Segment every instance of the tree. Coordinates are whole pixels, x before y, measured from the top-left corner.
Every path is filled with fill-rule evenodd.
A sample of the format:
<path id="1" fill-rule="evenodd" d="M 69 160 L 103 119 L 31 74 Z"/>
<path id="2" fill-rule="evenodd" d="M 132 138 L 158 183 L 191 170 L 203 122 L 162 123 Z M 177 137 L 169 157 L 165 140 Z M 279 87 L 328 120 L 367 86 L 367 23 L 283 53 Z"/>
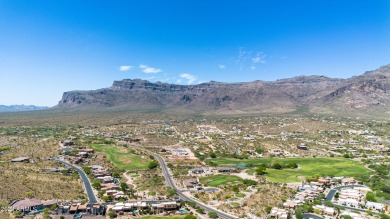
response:
<path id="1" fill-rule="evenodd" d="M 92 186 L 96 189 L 100 189 L 101 187 L 101 183 L 98 181 L 94 181 L 96 182 L 93 182 Z"/>
<path id="2" fill-rule="evenodd" d="M 325 202 L 324 200 L 324 205 L 328 207 L 333 207 L 334 206 L 332 202 L 330 200 L 326 200 Z"/>
<path id="3" fill-rule="evenodd" d="M 232 190 L 236 193 L 240 192 L 239 191 L 239 189 L 237 185 L 234 185 L 232 188 Z"/>
<path id="4" fill-rule="evenodd" d="M 369 215 L 373 215 L 373 211 L 371 210 L 366 210 L 366 213 Z"/>
<path id="5" fill-rule="evenodd" d="M 122 193 L 123 191 L 126 195 L 128 188 L 129 190 L 129 187 L 127 183 L 123 182 L 121 182 L 120 186 Z"/>
<path id="6" fill-rule="evenodd" d="M 49 213 L 49 209 L 45 208 L 43 211 L 43 215 L 42 213 L 43 219 L 51 219 L 51 217 Z"/>
<path id="7" fill-rule="evenodd" d="M 282 169 L 282 165 L 279 163 L 274 163 L 272 166 L 272 168 L 277 169 Z"/>
<path id="8" fill-rule="evenodd" d="M 263 175 L 267 172 L 264 171 L 266 171 L 266 167 L 262 166 L 258 166 L 255 170 L 256 175 Z"/>
<path id="9" fill-rule="evenodd" d="M 368 201 L 375 202 L 377 201 L 373 192 L 367 192 L 366 196 L 366 200 Z"/>
<path id="10" fill-rule="evenodd" d="M 257 182 L 253 180 L 248 179 L 244 179 L 243 182 L 246 186 L 258 185 L 257 184 Z"/>
<path id="11" fill-rule="evenodd" d="M 323 213 L 322 212 L 322 211 L 318 209 L 314 209 L 314 213 L 319 214 Z"/>
<path id="12" fill-rule="evenodd" d="M 170 198 L 174 196 L 175 194 L 176 196 L 176 190 L 171 187 L 167 187 L 168 193 L 167 197 Z"/>
<path id="13" fill-rule="evenodd" d="M 196 211 L 199 213 L 204 214 L 205 212 L 205 210 L 203 208 L 199 207 L 198 206 Z"/>
<path id="14" fill-rule="evenodd" d="M 50 210 L 53 211 L 57 209 L 57 204 L 54 204 L 50 206 Z"/>
<path id="15" fill-rule="evenodd" d="M 197 219 L 197 217 L 193 215 L 189 214 L 191 215 L 187 215 L 183 218 L 186 219 Z"/>
<path id="16" fill-rule="evenodd" d="M 210 218 L 217 218 L 218 216 L 216 212 L 209 212 L 208 215 Z"/>
<path id="17" fill-rule="evenodd" d="M 193 208 L 197 207 L 196 206 L 196 203 L 194 202 L 188 202 L 188 205 L 192 207 Z"/>
<path id="18" fill-rule="evenodd" d="M 293 169 L 298 168 L 298 164 L 294 162 L 291 162 L 287 164 L 287 168 L 289 168 Z"/>
<path id="19" fill-rule="evenodd" d="M 158 162 L 154 160 L 150 161 L 149 161 L 148 165 L 148 169 L 154 169 L 158 166 Z"/>
<path id="20" fill-rule="evenodd" d="M 116 218 L 117 216 L 116 212 L 114 211 L 110 211 L 108 214 L 109 218 Z"/>
<path id="21" fill-rule="evenodd" d="M 266 208 L 265 206 L 265 212 L 268 214 L 271 212 L 272 208 L 271 206 L 267 206 Z"/>
<path id="22" fill-rule="evenodd" d="M 299 219 L 303 219 L 303 216 L 301 212 L 297 211 L 296 212 L 296 218 Z"/>
<path id="23" fill-rule="evenodd" d="M 384 213 L 380 213 L 382 214 L 379 214 L 380 219 L 390 219 L 390 216 Z"/>
<path id="24" fill-rule="evenodd" d="M 212 152 L 209 154 L 210 158 L 217 158 L 217 155 L 213 152 Z"/>
<path id="25" fill-rule="evenodd" d="M 89 167 L 83 167 L 83 171 L 88 175 L 91 174 L 91 168 Z"/>
<path id="26" fill-rule="evenodd" d="M 258 154 L 262 154 L 266 151 L 264 149 L 260 148 L 256 148 L 255 150 Z"/>
<path id="27" fill-rule="evenodd" d="M 112 201 L 112 197 L 110 196 L 103 196 L 102 199 L 104 202 Z"/>

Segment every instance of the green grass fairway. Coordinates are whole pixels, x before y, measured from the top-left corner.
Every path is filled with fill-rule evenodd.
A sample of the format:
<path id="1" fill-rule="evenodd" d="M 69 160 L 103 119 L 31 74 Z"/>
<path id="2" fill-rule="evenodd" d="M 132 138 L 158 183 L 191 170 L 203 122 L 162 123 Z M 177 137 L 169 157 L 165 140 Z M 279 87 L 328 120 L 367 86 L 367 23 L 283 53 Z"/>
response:
<path id="1" fill-rule="evenodd" d="M 120 169 L 126 170 L 130 170 L 147 169 L 148 159 L 142 159 L 141 156 L 130 153 L 129 150 L 123 147 L 114 146 L 114 145 L 92 144 L 91 146 L 96 150 L 103 153 L 107 154 L 110 160 L 113 164 L 114 165 Z"/>
<path id="2" fill-rule="evenodd" d="M 217 159 L 212 159 L 212 163 L 213 162 L 219 165 L 233 165 L 238 164 L 255 165 L 259 165 L 264 163 L 269 164 L 276 163 L 287 164 L 291 162 L 295 162 L 299 165 L 299 169 L 286 169 L 278 170 L 267 168 L 266 173 L 267 171 L 266 177 L 268 181 L 285 183 L 290 182 L 298 182 L 303 181 L 297 177 L 300 176 L 304 177 L 313 175 L 318 174 L 322 176 L 339 176 L 352 177 L 357 176 L 368 175 L 372 172 L 365 168 L 363 164 L 359 162 L 348 159 L 342 158 L 270 158 L 251 159 L 243 160 L 234 159 L 226 158 L 219 158 Z"/>
<path id="3" fill-rule="evenodd" d="M 231 175 L 227 175 L 219 174 L 217 175 L 204 177 L 200 178 L 200 182 L 205 185 L 210 186 L 216 187 L 230 182 L 231 183 L 233 183 L 237 181 L 241 182 L 243 179 L 237 176 Z"/>

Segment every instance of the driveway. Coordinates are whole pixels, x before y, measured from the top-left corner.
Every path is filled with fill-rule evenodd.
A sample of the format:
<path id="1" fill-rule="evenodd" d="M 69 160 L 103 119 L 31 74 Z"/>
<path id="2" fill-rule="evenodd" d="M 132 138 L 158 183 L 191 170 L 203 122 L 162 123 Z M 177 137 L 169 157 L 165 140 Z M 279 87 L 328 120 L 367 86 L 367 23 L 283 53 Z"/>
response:
<path id="1" fill-rule="evenodd" d="M 96 197 L 94 193 L 90 182 L 87 176 L 84 171 L 80 168 L 74 165 L 64 161 L 53 159 L 56 161 L 72 168 L 76 170 L 79 174 L 84 184 L 85 189 L 88 197 L 89 203 L 96 203 L 98 202 Z"/>

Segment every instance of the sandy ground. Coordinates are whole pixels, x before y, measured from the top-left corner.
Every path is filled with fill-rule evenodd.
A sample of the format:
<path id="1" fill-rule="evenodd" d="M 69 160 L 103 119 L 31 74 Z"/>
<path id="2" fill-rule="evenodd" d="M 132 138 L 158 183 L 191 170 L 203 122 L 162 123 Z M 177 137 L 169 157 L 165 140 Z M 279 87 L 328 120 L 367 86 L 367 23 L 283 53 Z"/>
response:
<path id="1" fill-rule="evenodd" d="M 243 171 L 239 173 L 230 173 L 230 175 L 235 175 L 240 177 L 244 179 L 249 179 L 257 181 L 259 180 L 255 177 L 257 176 L 251 175 L 249 174 L 244 171 Z"/>

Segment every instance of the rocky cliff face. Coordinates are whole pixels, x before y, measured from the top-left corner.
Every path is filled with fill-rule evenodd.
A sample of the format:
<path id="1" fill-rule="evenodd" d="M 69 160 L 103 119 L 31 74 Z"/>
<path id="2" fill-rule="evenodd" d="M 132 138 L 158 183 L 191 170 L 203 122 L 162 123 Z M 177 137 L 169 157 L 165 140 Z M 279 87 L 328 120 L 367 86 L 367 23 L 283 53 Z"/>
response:
<path id="1" fill-rule="evenodd" d="M 376 70 L 367 72 L 362 75 L 348 79 L 333 91 L 326 95 L 322 98 L 323 102 L 333 107 L 340 108 L 354 108 L 356 109 L 361 108 L 363 109 L 375 107 L 382 107 L 384 108 L 390 106 L 390 65 L 386 65 Z"/>
<path id="2" fill-rule="evenodd" d="M 165 108 L 176 107 L 200 111 L 215 110 L 238 110 L 244 112 L 286 112 L 295 110 L 302 107 L 320 107 L 340 109 L 383 107 L 390 105 L 390 64 L 359 76 L 348 79 L 335 79 L 322 76 L 300 76 L 288 79 L 284 79 L 271 82 L 257 81 L 242 83 L 232 83 L 210 82 L 197 85 L 177 85 L 158 82 L 154 83 L 144 80 L 137 79 L 133 80 L 127 79 L 120 81 L 115 81 L 111 87 L 92 91 L 76 91 L 66 92 L 56 108 L 81 108 L 114 107 L 120 106 L 125 108 L 134 109 Z"/>

